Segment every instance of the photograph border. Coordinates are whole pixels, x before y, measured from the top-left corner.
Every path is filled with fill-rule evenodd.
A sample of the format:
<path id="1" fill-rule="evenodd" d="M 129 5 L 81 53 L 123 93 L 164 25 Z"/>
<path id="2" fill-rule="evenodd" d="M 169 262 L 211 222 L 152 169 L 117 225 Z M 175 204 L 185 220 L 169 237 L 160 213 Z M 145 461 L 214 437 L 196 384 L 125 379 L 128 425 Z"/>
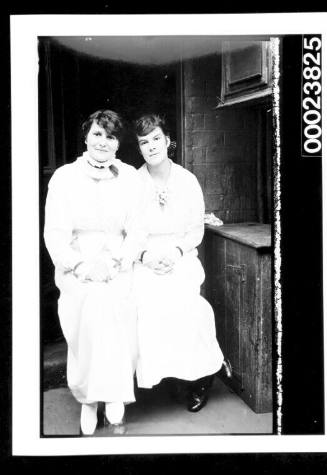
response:
<path id="1" fill-rule="evenodd" d="M 37 36 L 91 35 L 100 36 L 146 36 L 215 35 L 220 36 L 245 35 L 263 35 L 279 36 L 287 34 L 302 34 L 316 32 L 321 34 L 326 32 L 326 14 L 317 13 L 309 14 L 247 14 L 247 21 L 244 25 L 243 15 L 201 15 L 201 22 L 196 21 L 195 15 L 186 16 L 183 22 L 180 15 L 166 15 L 170 28 L 163 27 L 161 15 L 153 15 L 150 23 L 148 14 L 145 23 L 142 14 L 136 22 L 135 15 L 115 17 L 108 34 L 108 21 L 112 20 L 112 15 L 73 15 L 73 23 L 70 15 L 49 15 L 11 16 L 11 73 L 12 95 L 12 195 L 13 225 L 12 229 L 13 261 L 13 417 L 13 453 L 17 455 L 127 454 L 144 453 L 214 453 L 290 451 L 299 452 L 307 451 L 309 446 L 313 452 L 323 451 L 326 446 L 326 436 L 296 436 L 278 437 L 282 432 L 283 399 L 282 394 L 282 317 L 281 313 L 282 293 L 279 274 L 275 272 L 275 290 L 281 289 L 275 295 L 275 319 L 277 323 L 278 381 L 279 386 L 277 396 L 278 412 L 277 435 L 260 435 L 175 436 L 144 436 L 121 438 L 69 439 L 69 444 L 62 438 L 43 439 L 39 437 L 40 389 L 40 347 L 32 343 L 40 339 L 39 318 L 39 207 L 39 194 L 38 133 L 38 98 L 37 79 L 38 69 Z M 32 118 L 23 132 L 20 126 L 20 112 L 23 103 Z M 22 411 L 22 393 L 26 397 L 25 387 L 32 388 L 28 400 L 31 412 Z M 278 219 L 279 207 L 277 207 L 277 224 L 275 238 L 275 247 L 282 232 Z M 275 269 L 279 269 L 281 256 L 275 248 Z M 325 71 L 327 47 L 323 41 L 323 71 Z M 327 120 L 323 115 L 323 131 Z M 26 368 L 36 369 L 32 375 Z M 275 84 L 274 97 L 279 89 Z M 323 110 L 326 110 L 325 101 L 323 96 Z M 325 381 L 326 377 L 326 357 L 325 353 Z M 24 163 L 19 159 L 24 155 Z M 31 221 L 37 225 L 31 227 Z M 326 325 L 324 331 L 326 342 Z"/>

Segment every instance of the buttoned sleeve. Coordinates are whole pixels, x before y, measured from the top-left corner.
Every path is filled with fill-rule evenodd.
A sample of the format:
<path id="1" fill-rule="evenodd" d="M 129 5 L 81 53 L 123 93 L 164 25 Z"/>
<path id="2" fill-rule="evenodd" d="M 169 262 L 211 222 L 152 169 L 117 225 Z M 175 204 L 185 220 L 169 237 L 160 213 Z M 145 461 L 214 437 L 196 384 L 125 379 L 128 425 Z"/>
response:
<path id="1" fill-rule="evenodd" d="M 70 211 L 70 207 L 67 198 L 67 168 L 64 166 L 57 170 L 51 178 L 49 182 L 45 210 L 45 220 L 44 235 L 45 243 L 51 258 L 55 266 L 66 272 L 73 270 L 83 259 L 79 251 L 72 248 L 71 245 L 73 238 L 73 226 L 72 217 Z"/>

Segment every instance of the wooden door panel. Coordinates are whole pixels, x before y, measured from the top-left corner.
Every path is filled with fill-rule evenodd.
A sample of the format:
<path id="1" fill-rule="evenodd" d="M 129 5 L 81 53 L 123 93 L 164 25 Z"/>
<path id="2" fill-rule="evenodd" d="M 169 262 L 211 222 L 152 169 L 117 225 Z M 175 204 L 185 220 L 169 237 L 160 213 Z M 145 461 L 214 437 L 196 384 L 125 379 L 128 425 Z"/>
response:
<path id="1" fill-rule="evenodd" d="M 233 379 L 227 382 L 254 411 L 260 413 L 272 411 L 271 334 L 271 310 L 272 306 L 271 295 L 271 254 L 267 252 L 268 244 L 262 240 L 260 233 L 250 233 L 249 226 L 243 226 L 242 234 L 238 236 L 235 232 L 240 226 L 235 225 L 229 232 L 233 239 L 224 236 L 224 232 L 228 232 L 227 226 L 215 235 L 208 233 L 208 238 L 206 252 L 206 267 L 210 302 L 214 307 L 216 319 L 217 336 L 225 357 L 230 359 L 233 369 Z M 241 239 L 249 241 L 252 245 L 242 244 Z M 262 247 L 255 247 L 252 243 L 259 243 Z M 261 225 L 260 232 L 264 230 Z"/>

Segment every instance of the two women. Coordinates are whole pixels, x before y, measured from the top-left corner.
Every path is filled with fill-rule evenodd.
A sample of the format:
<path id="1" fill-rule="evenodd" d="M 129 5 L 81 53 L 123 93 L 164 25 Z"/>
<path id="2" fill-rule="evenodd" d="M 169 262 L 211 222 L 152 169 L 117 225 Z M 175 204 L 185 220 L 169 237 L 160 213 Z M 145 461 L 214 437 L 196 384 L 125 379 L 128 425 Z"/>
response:
<path id="1" fill-rule="evenodd" d="M 149 388 L 159 383 L 163 378 L 172 377 L 192 382 L 187 406 L 190 411 L 198 411 L 205 405 L 213 376 L 223 366 L 227 367 L 215 336 L 215 326 L 212 308 L 200 294 L 200 286 L 204 279 L 204 271 L 198 258 L 196 248 L 202 240 L 204 228 L 204 205 L 202 192 L 195 176 L 170 160 L 167 152 L 170 141 L 164 122 L 160 117 L 152 115 L 142 117 L 136 123 L 136 133 L 139 147 L 145 162 L 139 171 L 115 158 L 124 129 L 120 117 L 113 111 L 97 111 L 82 125 L 87 149 L 75 162 L 58 168 L 50 180 L 46 205 L 45 242 L 55 266 L 55 282 L 60 291 L 58 310 L 61 326 L 68 345 L 67 374 L 68 384 L 74 396 L 81 404 L 81 430 L 83 434 L 93 434 L 97 425 L 98 402 L 105 402 L 105 416 L 111 424 L 120 424 L 123 420 L 125 404 L 135 401 L 133 379 L 136 370 L 138 387 Z"/>

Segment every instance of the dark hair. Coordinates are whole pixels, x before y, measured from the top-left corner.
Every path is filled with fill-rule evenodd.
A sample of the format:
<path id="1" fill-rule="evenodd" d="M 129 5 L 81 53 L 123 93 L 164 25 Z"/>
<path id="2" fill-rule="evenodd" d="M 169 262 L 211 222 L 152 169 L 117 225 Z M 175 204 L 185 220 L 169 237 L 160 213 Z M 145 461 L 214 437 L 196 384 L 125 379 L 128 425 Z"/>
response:
<path id="1" fill-rule="evenodd" d="M 143 136 L 147 135 L 153 131 L 156 127 L 160 127 L 165 135 L 169 136 L 169 130 L 165 118 L 155 114 L 148 114 L 141 117 L 134 122 L 134 129 L 137 136 Z"/>
<path id="2" fill-rule="evenodd" d="M 96 123 L 106 131 L 107 135 L 114 135 L 119 141 L 123 135 L 124 127 L 122 119 L 116 112 L 109 110 L 100 110 L 91 114 L 87 119 L 82 125 L 82 130 L 85 140 L 94 121 Z"/>

